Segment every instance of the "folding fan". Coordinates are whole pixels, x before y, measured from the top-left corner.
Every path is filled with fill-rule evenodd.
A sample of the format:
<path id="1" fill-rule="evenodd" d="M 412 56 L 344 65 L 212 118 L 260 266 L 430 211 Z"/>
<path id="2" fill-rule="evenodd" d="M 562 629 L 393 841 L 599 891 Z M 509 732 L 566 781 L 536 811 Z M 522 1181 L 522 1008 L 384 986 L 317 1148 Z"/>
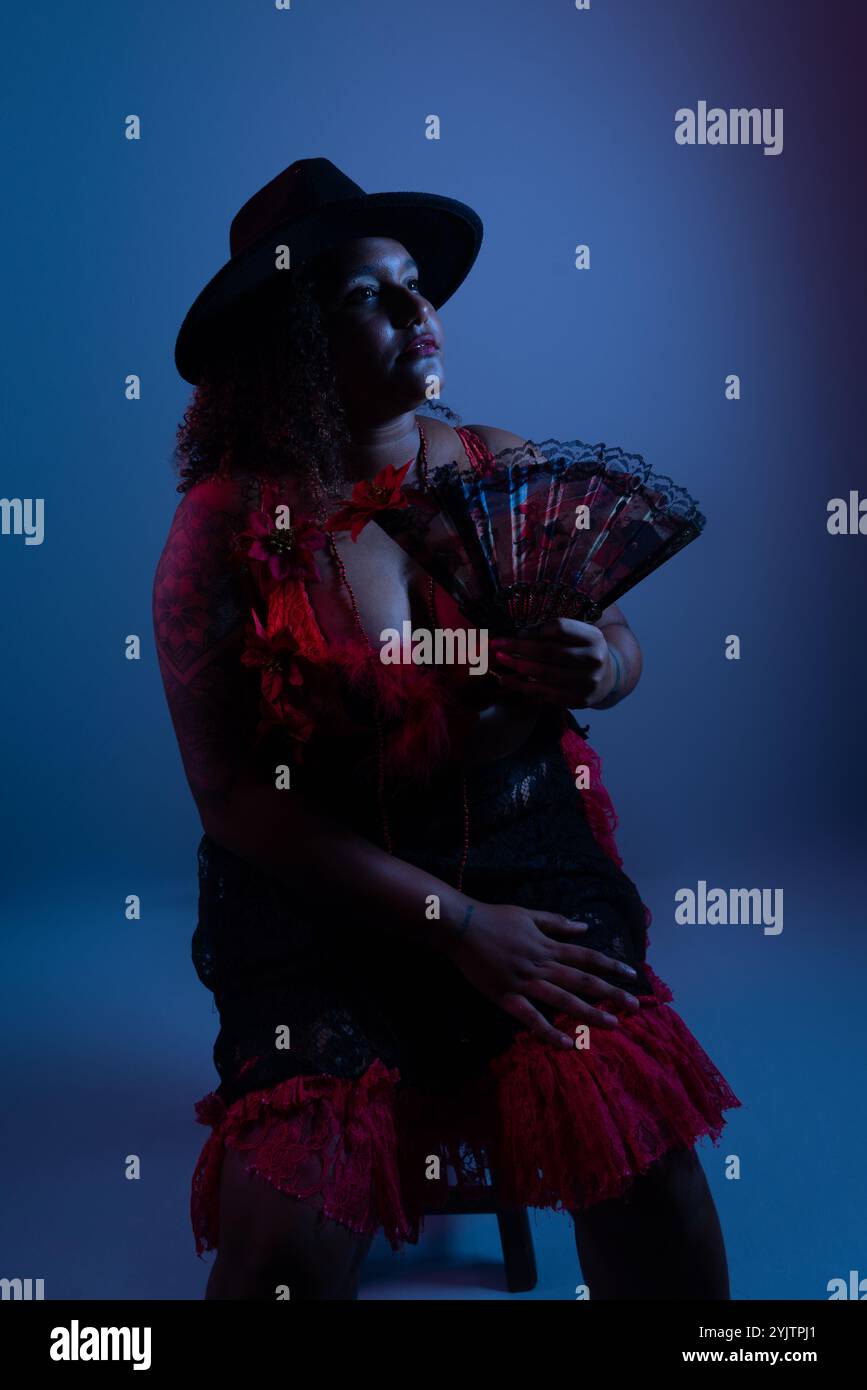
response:
<path id="1" fill-rule="evenodd" d="M 596 623 L 604 610 L 698 536 L 706 523 L 691 495 L 666 477 L 654 474 L 641 456 L 605 446 L 550 439 L 504 450 L 477 469 L 466 460 L 451 462 L 432 471 L 426 491 L 405 486 L 400 492 L 407 505 L 377 512 L 374 520 L 446 590 L 473 624 L 504 636 L 535 627 L 558 615 Z"/>

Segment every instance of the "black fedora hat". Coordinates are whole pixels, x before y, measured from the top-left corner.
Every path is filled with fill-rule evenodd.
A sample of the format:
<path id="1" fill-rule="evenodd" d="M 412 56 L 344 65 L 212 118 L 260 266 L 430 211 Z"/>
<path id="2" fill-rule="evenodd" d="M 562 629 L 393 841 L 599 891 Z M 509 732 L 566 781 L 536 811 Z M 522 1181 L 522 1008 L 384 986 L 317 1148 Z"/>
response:
<path id="1" fill-rule="evenodd" d="M 482 221 L 470 207 L 449 197 L 419 192 L 393 192 L 369 194 L 325 157 L 297 160 L 250 198 L 233 218 L 230 229 L 230 258 L 199 294 L 183 321 L 175 346 L 175 363 L 182 378 L 194 384 L 228 314 L 283 272 L 276 268 L 276 246 L 287 245 L 292 267 L 353 237 L 386 236 L 402 242 L 417 262 L 424 294 L 437 310 L 458 289 L 478 255 L 483 233 Z"/>

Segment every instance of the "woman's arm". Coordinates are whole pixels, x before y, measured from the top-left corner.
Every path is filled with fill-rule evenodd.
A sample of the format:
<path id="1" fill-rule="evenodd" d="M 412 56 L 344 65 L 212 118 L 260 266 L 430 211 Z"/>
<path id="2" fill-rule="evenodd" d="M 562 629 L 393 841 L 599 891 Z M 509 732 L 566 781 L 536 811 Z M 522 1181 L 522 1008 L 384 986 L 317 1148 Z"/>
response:
<path id="1" fill-rule="evenodd" d="M 634 1009 L 638 1001 L 599 974 L 623 979 L 635 973 L 620 962 L 576 944 L 587 927 L 546 912 L 504 904 L 483 904 L 373 844 L 310 805 L 299 790 L 279 790 L 254 776 L 244 731 L 255 727 L 259 708 L 259 678 L 241 664 L 239 647 L 249 610 L 239 578 L 229 559 L 229 537 L 239 506 L 230 483 L 213 481 L 191 490 L 179 507 L 155 576 L 153 616 L 161 673 L 187 777 L 207 835 L 282 882 L 327 933 L 336 913 L 355 926 L 391 933 L 397 940 L 423 941 L 446 952 L 473 986 L 545 1041 L 569 1048 L 573 1042 L 541 1013 L 542 1006 L 603 1028 L 619 1026 L 610 1010 Z"/>
<path id="2" fill-rule="evenodd" d="M 218 806 L 212 802 L 202 822 L 206 833 L 229 850 L 285 883 L 290 892 L 287 902 L 294 901 L 315 920 L 317 912 L 321 913 L 324 930 L 329 917 L 339 914 L 343 921 L 403 938 L 411 936 L 447 953 L 459 939 L 461 925 L 472 900 L 441 880 L 396 857 L 309 804 L 300 790 L 281 790 L 246 779 L 235 785 Z"/>
<path id="3" fill-rule="evenodd" d="M 575 1039 L 560 1031 L 545 1014 L 565 1013 L 577 1021 L 606 1029 L 619 1027 L 618 1014 L 637 1011 L 639 1001 L 615 982 L 635 980 L 635 971 L 625 963 L 579 944 L 587 924 L 569 921 L 558 914 L 506 904 L 488 904 L 475 900 L 312 810 L 295 791 L 279 792 L 251 784 L 234 789 L 222 813 L 213 813 L 205 830 L 226 847 L 279 878 L 301 899 L 305 910 L 326 934 L 336 912 L 350 926 L 386 932 L 400 941 L 423 941 L 446 954 L 478 991 L 538 1036 L 554 1046 L 572 1048 Z M 440 918 L 430 920 L 427 907 L 436 898 Z"/>
<path id="4" fill-rule="evenodd" d="M 250 740 L 259 718 L 260 676 L 240 662 L 241 646 L 251 600 L 230 557 L 231 531 L 243 528 L 247 507 L 238 481 L 212 479 L 189 491 L 179 506 L 157 568 L 153 591 L 153 621 L 160 670 L 183 765 L 205 832 L 227 848 L 284 882 L 298 894 L 332 910 L 373 916 L 382 930 L 415 931 L 433 944 L 447 946 L 450 935 L 457 932 L 470 900 L 444 883 L 395 858 L 308 805 L 300 791 L 263 786 L 252 770 Z M 439 921 L 425 912 L 428 897 L 439 897 Z"/>
<path id="5" fill-rule="evenodd" d="M 587 701 L 587 707 L 602 709 L 610 708 L 618 703 L 636 687 L 642 671 L 643 659 L 639 644 L 622 611 L 617 604 L 612 604 L 603 613 L 597 625 L 602 632 L 615 670 L 614 683 L 604 697 Z"/>

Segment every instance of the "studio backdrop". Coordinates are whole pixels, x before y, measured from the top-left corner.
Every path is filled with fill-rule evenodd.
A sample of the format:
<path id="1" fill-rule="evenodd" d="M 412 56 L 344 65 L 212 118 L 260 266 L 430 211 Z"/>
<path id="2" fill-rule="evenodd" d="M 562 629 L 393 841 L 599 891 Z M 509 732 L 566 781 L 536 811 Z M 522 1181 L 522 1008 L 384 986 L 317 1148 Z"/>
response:
<path id="1" fill-rule="evenodd" d="M 621 601 L 645 655 L 642 680 L 622 706 L 582 712 L 618 815 L 617 847 L 651 911 L 652 962 L 739 1097 L 720 1144 L 699 1147 L 726 1235 L 734 1298 L 828 1299 L 834 1279 L 866 1276 L 863 1078 L 865 756 L 863 615 L 867 506 L 861 403 L 867 367 L 864 333 L 864 8 L 859 2 L 571 0 L 443 0 L 435 5 L 193 0 L 121 6 L 96 0 L 84 7 L 15 5 L 6 17 L 2 91 L 7 126 L 0 567 L 3 579 L 2 800 L 5 1081 L 1 1277 L 44 1279 L 45 1297 L 200 1299 L 207 1274 L 189 1233 L 189 1179 L 202 1139 L 191 1104 L 217 1082 L 210 1054 L 218 1020 L 190 964 L 200 827 L 159 680 L 151 613 L 153 574 L 179 496 L 172 448 L 192 391 L 174 369 L 174 338 L 193 297 L 228 257 L 228 222 L 249 195 L 297 158 L 328 157 L 366 189 L 427 190 L 470 203 L 485 225 L 473 272 L 442 310 L 447 368 L 441 399 L 462 421 L 502 427 L 527 439 L 579 439 L 637 453 L 690 490 L 708 519 L 702 537 Z M 376 1245 L 361 1298 L 504 1297 L 493 1216 L 434 1221 L 418 1247 L 399 1257 Z M 534 1218 L 542 1298 L 571 1298 L 580 1277 L 566 1224 L 548 1213 Z M 707 910 L 713 891 L 757 904 L 739 919 Z"/>

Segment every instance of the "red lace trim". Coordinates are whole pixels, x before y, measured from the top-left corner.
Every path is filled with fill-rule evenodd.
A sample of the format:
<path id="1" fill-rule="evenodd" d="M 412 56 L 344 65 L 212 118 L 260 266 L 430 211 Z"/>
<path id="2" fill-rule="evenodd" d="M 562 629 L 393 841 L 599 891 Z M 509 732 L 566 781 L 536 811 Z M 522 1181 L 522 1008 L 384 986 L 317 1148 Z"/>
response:
<path id="1" fill-rule="evenodd" d="M 192 1182 L 191 1215 L 197 1254 L 219 1247 L 219 1190 L 225 1148 L 250 1151 L 249 1169 L 289 1196 L 315 1201 L 324 1215 L 362 1233 L 384 1232 L 393 1248 L 417 1241 L 426 1215 L 445 1206 L 449 1166 L 464 1195 L 483 1190 L 486 1169 L 496 1176 L 500 1201 L 508 1204 L 574 1212 L 622 1193 L 634 1179 L 672 1147 L 689 1146 L 706 1134 L 716 1143 L 725 1123 L 722 1112 L 742 1105 L 677 1013 L 665 1001 L 671 994 L 663 985 L 661 995 L 642 996 L 642 1009 L 611 1031 L 592 1030 L 590 1047 L 565 1054 L 525 1032 L 493 1063 L 485 1077 L 451 1100 L 400 1087 L 398 1073 L 377 1060 L 358 1081 L 323 1076 L 291 1078 L 270 1089 L 250 1093 L 226 1108 L 215 1092 L 196 1103 L 197 1119 L 213 1129 L 201 1152 Z M 440 1158 L 440 1180 L 428 1180 L 431 1154 Z M 565 1015 L 559 1026 L 574 1031 Z"/>
<path id="2" fill-rule="evenodd" d="M 572 774 L 581 764 L 587 764 L 590 771 L 590 783 L 588 787 L 580 789 L 586 816 L 593 834 L 601 848 L 622 868 L 623 862 L 616 845 L 615 834 L 618 823 L 618 817 L 609 794 L 602 781 L 602 769 L 601 760 L 596 750 L 572 728 L 566 728 L 561 739 L 561 749 Z M 661 990 L 667 989 L 645 962 L 645 969 Z M 647 904 L 643 904 L 647 929 L 652 923 L 652 912 Z M 645 948 L 650 946 L 649 930 L 645 936 Z M 668 991 L 667 998 L 673 997 Z"/>
<path id="3" fill-rule="evenodd" d="M 601 759 L 595 749 L 572 728 L 565 730 L 561 740 L 561 747 L 568 766 L 573 776 L 579 766 L 587 764 L 590 774 L 590 786 L 581 790 L 586 815 L 594 836 L 602 849 L 621 867 L 623 862 L 617 848 L 614 833 L 618 824 L 618 818 L 610 797 L 602 781 Z"/>

